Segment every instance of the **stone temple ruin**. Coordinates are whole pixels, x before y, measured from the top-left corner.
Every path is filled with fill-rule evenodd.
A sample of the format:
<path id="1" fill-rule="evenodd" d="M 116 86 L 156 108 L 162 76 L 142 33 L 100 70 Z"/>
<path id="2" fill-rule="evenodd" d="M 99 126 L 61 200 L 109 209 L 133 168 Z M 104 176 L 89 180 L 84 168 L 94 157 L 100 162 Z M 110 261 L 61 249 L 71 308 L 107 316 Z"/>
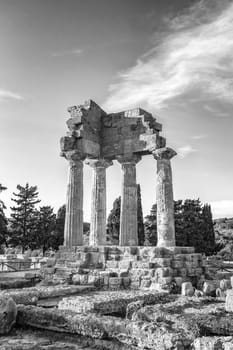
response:
<path id="1" fill-rule="evenodd" d="M 161 126 L 152 115 L 141 109 L 136 109 L 126 112 L 107 114 L 92 100 L 83 105 L 69 108 L 71 116 L 67 123 L 69 131 L 61 141 L 62 154 L 69 162 L 69 177 L 64 239 L 64 244 L 54 256 L 47 259 L 41 267 L 40 276 L 30 272 L 25 274 L 30 283 L 34 282 L 31 287 L 19 289 L 8 289 L 0 291 L 0 349 L 17 350 L 15 349 L 42 350 L 60 349 L 75 350 L 85 349 L 120 350 L 194 350 L 233 349 L 233 281 L 232 272 L 220 271 L 200 254 L 195 253 L 193 247 L 176 247 L 175 242 L 172 179 L 170 159 L 177 153 L 165 145 L 165 139 L 159 135 Z M 138 246 L 137 234 L 136 164 L 144 154 L 152 154 L 157 162 L 157 180 L 156 193 L 157 201 L 158 243 L 156 247 Z M 116 158 L 122 165 L 122 189 L 120 238 L 118 246 L 107 245 L 105 228 L 106 220 L 106 170 Z M 92 211 L 90 241 L 88 246 L 83 245 L 83 161 L 93 167 Z M 14 324 L 18 325 L 11 334 L 10 330 Z M 40 283 L 35 283 L 36 277 L 41 279 Z"/>
<path id="2" fill-rule="evenodd" d="M 176 247 L 175 240 L 173 197 L 171 158 L 177 155 L 175 151 L 166 146 L 166 139 L 160 135 L 162 127 L 151 114 L 140 108 L 122 112 L 107 114 L 94 101 L 90 100 L 84 104 L 68 108 L 70 116 L 67 122 L 68 130 L 67 135 L 61 139 L 61 155 L 69 161 L 69 171 L 64 238 L 64 246 L 60 248 L 60 258 L 57 265 L 56 278 L 63 278 L 75 273 L 73 267 L 86 268 L 84 281 L 93 278 L 93 274 L 100 276 L 107 273 L 114 273 L 115 278 L 110 278 L 109 287 L 116 289 L 126 284 L 136 289 L 145 286 L 149 286 L 153 283 L 158 284 L 168 284 L 174 279 L 182 281 L 194 277 L 198 280 L 204 271 L 203 263 L 201 254 L 195 254 L 193 247 Z M 157 247 L 139 247 L 137 235 L 137 200 L 136 167 L 142 156 L 151 153 L 157 162 L 157 180 L 156 189 L 157 211 L 157 228 L 158 242 Z M 122 174 L 121 212 L 119 246 L 109 246 L 106 242 L 106 169 L 113 164 L 112 160 L 116 160 L 121 164 Z M 89 246 L 83 246 L 83 166 L 84 162 L 93 168 L 91 220 Z"/>
<path id="3" fill-rule="evenodd" d="M 107 114 L 97 104 L 90 100 L 83 105 L 70 107 L 68 110 L 71 116 L 67 123 L 69 131 L 66 136 L 61 139 L 61 153 L 69 162 L 70 171 L 67 196 L 67 210 L 64 239 L 66 247 L 81 246 L 83 242 L 83 165 L 84 161 L 93 168 L 93 173 L 91 219 L 90 246 L 106 245 L 106 169 L 113 164 L 112 160 L 117 160 L 122 166 L 122 197 L 120 233 L 120 246 L 138 246 L 137 231 L 137 202 L 136 179 L 136 165 L 144 154 L 152 154 L 157 161 L 157 193 L 158 215 L 158 246 L 175 246 L 172 180 L 170 159 L 177 154 L 172 149 L 165 147 L 166 143 L 165 139 L 159 135 L 162 127 L 151 114 L 139 108 L 118 113 Z"/>

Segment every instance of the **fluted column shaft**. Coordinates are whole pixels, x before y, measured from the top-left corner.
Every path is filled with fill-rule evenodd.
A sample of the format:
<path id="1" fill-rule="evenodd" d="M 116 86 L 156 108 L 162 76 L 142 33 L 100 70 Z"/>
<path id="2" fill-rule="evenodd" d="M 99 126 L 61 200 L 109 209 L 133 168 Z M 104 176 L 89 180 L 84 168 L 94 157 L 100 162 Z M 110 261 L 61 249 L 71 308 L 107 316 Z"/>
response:
<path id="1" fill-rule="evenodd" d="M 104 160 L 87 160 L 87 164 L 89 164 L 93 169 L 92 195 L 91 218 L 89 245 L 94 246 L 102 245 L 106 244 L 106 168 L 112 164 L 112 162 Z"/>
<path id="2" fill-rule="evenodd" d="M 119 246 L 138 246 L 138 233 L 137 210 L 137 195 L 136 172 L 136 163 L 140 160 L 140 156 L 131 156 L 131 158 L 118 158 L 118 160 L 122 165 L 122 183 L 121 204 L 120 225 L 120 229 Z"/>
<path id="3" fill-rule="evenodd" d="M 157 246 L 166 247 L 175 246 L 175 236 L 174 213 L 173 186 L 172 181 L 172 172 L 170 159 L 176 155 L 176 152 L 170 148 L 164 147 L 157 150 L 153 152 L 154 157 L 157 161 L 157 181 L 156 188 L 157 210 Z"/>
<path id="4" fill-rule="evenodd" d="M 67 191 L 66 208 L 65 224 L 64 235 L 64 245 L 68 247 L 79 246 L 83 244 L 83 162 L 78 153 L 72 152 L 67 152 L 66 157 L 69 162 L 69 171 Z"/>

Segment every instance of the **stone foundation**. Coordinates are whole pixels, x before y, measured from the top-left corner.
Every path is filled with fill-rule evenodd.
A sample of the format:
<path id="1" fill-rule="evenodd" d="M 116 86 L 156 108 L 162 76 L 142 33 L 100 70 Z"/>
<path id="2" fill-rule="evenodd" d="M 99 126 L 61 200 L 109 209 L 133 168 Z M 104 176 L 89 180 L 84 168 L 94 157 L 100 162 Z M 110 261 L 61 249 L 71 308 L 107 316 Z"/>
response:
<path id="1" fill-rule="evenodd" d="M 55 281 L 77 284 L 93 284 L 99 288 L 114 290 L 131 288 L 132 289 L 159 289 L 159 287 L 165 288 L 175 282 L 179 287 L 183 281 L 191 281 L 195 286 L 204 274 L 205 276 L 205 260 L 201 254 L 194 252 L 194 248 L 190 247 L 131 247 L 109 246 L 89 247 L 91 246 L 78 246 L 73 248 L 61 247 L 54 267 L 44 267 L 42 273 L 45 278 L 51 278 Z"/>

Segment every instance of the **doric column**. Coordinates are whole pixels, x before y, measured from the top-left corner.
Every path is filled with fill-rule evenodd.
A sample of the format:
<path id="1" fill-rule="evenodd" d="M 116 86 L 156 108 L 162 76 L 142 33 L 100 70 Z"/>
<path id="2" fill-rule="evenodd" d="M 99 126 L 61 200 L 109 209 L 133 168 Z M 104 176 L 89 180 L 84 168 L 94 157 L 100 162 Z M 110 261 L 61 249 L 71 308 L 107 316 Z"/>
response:
<path id="1" fill-rule="evenodd" d="M 155 150 L 153 153 L 154 157 L 157 161 L 157 183 L 156 188 L 157 210 L 157 235 L 158 239 L 157 246 L 166 247 L 175 246 L 175 238 L 174 215 L 173 186 L 172 181 L 172 175 L 171 164 L 170 159 L 176 155 L 176 152 L 170 148 L 166 147 Z"/>
<path id="2" fill-rule="evenodd" d="M 92 197 L 91 216 L 90 234 L 89 241 L 89 245 L 94 246 L 102 245 L 106 244 L 106 168 L 114 163 L 103 159 L 97 160 L 88 159 L 85 163 L 89 164 L 93 169 Z"/>
<path id="3" fill-rule="evenodd" d="M 66 208 L 65 226 L 64 233 L 64 245 L 69 247 L 83 245 L 83 161 L 82 161 L 84 157 L 77 151 L 69 151 L 64 153 L 65 158 L 69 161 L 69 171 L 67 191 Z"/>
<path id="4" fill-rule="evenodd" d="M 142 158 L 136 155 L 132 155 L 128 157 L 121 156 L 117 158 L 122 166 L 122 174 L 123 176 L 122 181 L 121 204 L 120 225 L 120 229 L 119 246 L 138 246 L 138 233 L 137 210 L 137 195 L 136 172 L 136 163 Z"/>

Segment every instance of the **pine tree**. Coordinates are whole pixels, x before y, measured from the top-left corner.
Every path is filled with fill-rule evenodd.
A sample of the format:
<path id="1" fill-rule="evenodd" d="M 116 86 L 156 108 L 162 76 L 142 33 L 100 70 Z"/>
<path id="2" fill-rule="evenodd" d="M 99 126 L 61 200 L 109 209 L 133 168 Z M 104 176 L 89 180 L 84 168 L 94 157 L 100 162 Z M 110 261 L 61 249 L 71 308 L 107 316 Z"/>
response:
<path id="1" fill-rule="evenodd" d="M 43 250 L 43 255 L 47 249 L 48 250 L 51 246 L 53 239 L 52 235 L 55 229 L 56 223 L 56 215 L 53 211 L 53 208 L 50 206 L 42 206 L 37 212 L 37 216 L 36 227 L 34 233 L 30 238 L 34 238 L 29 241 L 29 246 L 32 250 L 33 249 L 39 248 Z"/>
<path id="2" fill-rule="evenodd" d="M 0 200 L 0 245 L 5 244 L 7 244 L 7 234 L 8 232 L 7 227 L 8 221 L 3 210 L 7 208 L 2 200 Z M 1 191 L 8 189 L 1 184 L 0 184 L 0 193 Z"/>
<path id="3" fill-rule="evenodd" d="M 10 208 L 12 209 L 11 217 L 11 232 L 10 243 L 14 246 L 18 245 L 22 246 L 23 253 L 29 246 L 31 241 L 31 237 L 34 233 L 36 228 L 37 216 L 35 207 L 40 201 L 38 198 L 37 186 L 30 186 L 27 182 L 25 186 L 17 185 L 18 193 L 13 193 L 14 197 L 16 197 L 11 199 L 16 203 L 16 206 Z"/>
<path id="4" fill-rule="evenodd" d="M 144 227 L 143 216 L 142 206 L 141 197 L 141 191 L 140 184 L 138 184 L 137 187 L 137 211 L 138 229 L 138 244 L 139 246 L 143 246 L 144 245 L 145 237 Z"/>

